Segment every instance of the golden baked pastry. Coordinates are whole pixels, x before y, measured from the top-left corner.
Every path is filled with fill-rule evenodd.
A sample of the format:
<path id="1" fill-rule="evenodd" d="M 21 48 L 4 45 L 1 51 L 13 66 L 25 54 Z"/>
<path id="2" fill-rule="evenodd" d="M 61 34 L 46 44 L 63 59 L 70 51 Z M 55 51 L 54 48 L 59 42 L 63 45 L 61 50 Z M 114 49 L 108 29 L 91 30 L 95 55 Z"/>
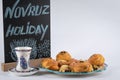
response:
<path id="1" fill-rule="evenodd" d="M 83 62 L 85 63 L 81 63 L 81 67 L 84 67 L 83 70 L 83 72 L 89 72 L 93 71 L 93 69 L 92 65 L 88 62 Z M 84 66 L 82 66 L 82 65 L 83 65 Z"/>
<path id="2" fill-rule="evenodd" d="M 100 54 L 94 54 L 91 56 L 90 57 L 88 60 L 92 65 L 102 66 L 104 64 L 105 58 Z"/>
<path id="3" fill-rule="evenodd" d="M 52 70 L 55 70 L 61 72 L 91 72 L 91 71 L 100 69 L 104 68 L 104 65 L 103 67 L 105 59 L 104 58 L 101 54 L 94 54 L 91 56 L 90 56 L 88 60 L 79 60 L 71 57 L 71 56 L 68 52 L 64 51 L 62 51 L 60 52 L 56 55 L 56 60 L 55 60 L 51 58 L 43 58 L 41 61 L 41 65 L 44 69 L 45 68 Z"/>
<path id="4" fill-rule="evenodd" d="M 79 63 L 80 61 L 76 59 L 72 58 L 68 61 L 68 64 L 75 63 Z"/>
<path id="5" fill-rule="evenodd" d="M 50 66 L 48 69 L 53 70 L 59 71 L 57 70 L 59 70 L 59 66 L 55 64 L 55 65 Z"/>
<path id="6" fill-rule="evenodd" d="M 59 72 L 66 72 L 70 71 L 70 69 L 68 65 L 62 65 L 59 70 Z"/>
<path id="7" fill-rule="evenodd" d="M 64 60 L 69 61 L 71 59 L 71 55 L 67 52 L 66 51 L 62 51 L 60 52 L 56 55 L 56 59 L 57 61 L 60 60 Z"/>
<path id="8" fill-rule="evenodd" d="M 100 70 L 105 66 L 101 65 L 103 66 L 93 65 L 93 69 L 96 70 Z"/>
<path id="9" fill-rule="evenodd" d="M 47 64 L 53 61 L 53 59 L 49 58 L 42 58 L 41 61 L 41 66 L 45 68 L 49 68 L 51 64 Z"/>
<path id="10" fill-rule="evenodd" d="M 41 65 L 44 69 L 45 68 L 53 70 L 59 70 L 58 62 L 51 58 L 45 58 L 41 60 Z"/>
<path id="11" fill-rule="evenodd" d="M 92 65 L 88 62 L 85 62 L 81 63 L 71 63 L 69 66 L 71 70 L 71 72 L 89 72 L 93 71 L 93 69 Z"/>
<path id="12" fill-rule="evenodd" d="M 69 63 L 65 60 L 59 60 L 57 61 L 59 66 L 60 67 L 63 65 L 68 65 Z"/>

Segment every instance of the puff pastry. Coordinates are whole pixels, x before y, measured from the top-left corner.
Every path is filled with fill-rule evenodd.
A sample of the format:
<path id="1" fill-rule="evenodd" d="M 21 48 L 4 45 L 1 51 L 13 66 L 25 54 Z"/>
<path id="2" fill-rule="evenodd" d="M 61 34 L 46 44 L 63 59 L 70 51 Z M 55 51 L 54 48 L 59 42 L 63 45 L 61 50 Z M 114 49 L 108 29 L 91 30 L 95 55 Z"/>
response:
<path id="1" fill-rule="evenodd" d="M 90 57 L 88 60 L 92 65 L 102 66 L 104 64 L 105 58 L 100 54 L 94 54 L 91 56 Z"/>
<path id="2" fill-rule="evenodd" d="M 71 55 L 66 51 L 62 51 L 60 52 L 56 55 L 56 59 L 57 61 L 60 60 L 64 60 L 69 61 L 71 59 Z"/>

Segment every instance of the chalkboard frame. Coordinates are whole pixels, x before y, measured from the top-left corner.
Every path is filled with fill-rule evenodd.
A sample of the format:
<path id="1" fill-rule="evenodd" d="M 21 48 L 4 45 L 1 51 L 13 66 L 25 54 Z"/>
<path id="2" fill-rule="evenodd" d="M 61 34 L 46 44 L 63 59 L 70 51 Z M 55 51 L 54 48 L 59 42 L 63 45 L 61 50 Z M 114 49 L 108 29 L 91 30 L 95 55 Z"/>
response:
<path id="1" fill-rule="evenodd" d="M 9 60 L 7 62 L 6 59 L 8 59 L 6 58 L 6 46 L 8 46 L 8 45 L 6 45 L 5 36 L 7 36 L 5 35 L 5 31 L 4 31 L 4 43 L 5 45 L 4 46 L 5 63 L 0 64 L 3 66 L 1 67 L 3 71 L 7 71 L 9 69 L 12 68 L 16 66 L 16 61 L 14 60 L 9 62 Z M 34 58 L 33 59 L 31 57 L 30 64 L 32 67 L 38 67 L 40 63 L 40 60 L 42 60 L 40 59 L 41 58 L 45 56 L 42 56 L 39 58 L 38 57 L 34 59 Z M 49 37 L 48 37 L 50 41 L 48 42 L 49 41 L 41 42 L 47 44 L 47 43 L 50 44 L 50 41 L 52 41 L 50 40 L 50 27 L 51 25 L 50 25 L 50 18 L 52 18 L 50 17 L 50 13 L 51 13 L 50 7 L 49 7 L 49 30 L 47 34 L 49 33 Z M 26 25 L 33 24 L 32 23 L 28 21 L 28 22 L 26 22 Z M 5 23 L 3 25 L 6 26 L 6 24 L 5 21 L 4 21 L 5 19 L 4 19 L 4 16 L 3 16 L 3 22 Z M 4 11 L 5 9 L 4 9 L 4 5 L 3 5 L 3 15 L 4 15 Z M 21 0 L 16 0 L 16 4 L 17 4 L 17 1 L 19 3 L 19 1 L 21 1 Z M 40 26 L 41 26 L 41 28 L 43 28 L 42 26 L 45 24 L 41 24 Z M 47 56 L 47 57 L 50 57 L 51 56 L 51 53 L 49 54 L 49 56 Z M 29 0 L 29 1 L 37 1 L 37 0 Z M 50 0 L 48 0 L 49 3 L 49 6 L 50 6 Z M 46 5 L 42 5 L 46 7 L 48 7 Z M 11 52 L 14 53 L 14 49 Z M 5 0 L 3 0 L 3 4 L 4 4 L 4 2 Z M 14 34 L 12 38 L 16 38 L 14 37 Z M 31 36 L 28 35 L 27 38 Z M 39 45 L 44 45 L 44 44 L 39 44 Z M 49 46 L 49 49 L 51 48 L 51 46 Z M 43 14 L 47 14 L 47 12 Z M 21 20 L 23 20 L 20 16 Z M 40 20 L 36 17 L 36 19 Z M 17 19 L 19 16 L 16 17 Z M 9 18 L 11 18 L 10 15 Z M 15 22 L 16 20 L 13 20 Z M 5 27 L 4 27 L 4 30 L 5 30 Z M 44 31 L 46 28 L 44 28 Z M 45 15 L 43 15 L 44 17 Z M 21 37 L 20 35 L 19 37 Z M 38 38 L 38 36 L 36 38 Z M 34 41 L 34 39 L 32 41 Z M 18 42 L 16 41 L 16 43 Z M 15 0 L 12 0 L 15 1 Z M 14 3 L 15 6 L 15 3 Z M 47 22 L 47 19 L 46 19 Z M 20 22 L 19 20 L 18 21 Z M 9 40 L 10 38 L 8 39 Z M 15 57 L 15 56 L 12 56 Z M 9 22 L 9 20 L 8 21 Z M 41 47 L 40 48 L 41 49 Z M 9 1 L 9 0 L 8 0 Z M 39 1 L 40 1 L 40 0 Z M 47 0 L 46 0 L 47 1 Z M 15 17 L 14 17 L 15 18 Z M 7 21 L 7 20 L 6 20 Z M 27 20 L 26 20 L 27 21 Z M 34 21 L 34 20 L 33 20 Z M 17 23 L 17 22 L 16 22 Z M 23 23 L 24 24 L 24 23 Z M 34 25 L 35 25 L 35 24 Z M 46 27 L 47 27 L 47 26 Z M 33 36 L 33 35 L 32 35 Z M 41 39 L 41 38 L 40 38 Z M 24 39 L 25 40 L 25 39 Z M 8 56 L 8 55 L 7 55 Z M 46 57 L 46 56 L 45 57 Z"/>

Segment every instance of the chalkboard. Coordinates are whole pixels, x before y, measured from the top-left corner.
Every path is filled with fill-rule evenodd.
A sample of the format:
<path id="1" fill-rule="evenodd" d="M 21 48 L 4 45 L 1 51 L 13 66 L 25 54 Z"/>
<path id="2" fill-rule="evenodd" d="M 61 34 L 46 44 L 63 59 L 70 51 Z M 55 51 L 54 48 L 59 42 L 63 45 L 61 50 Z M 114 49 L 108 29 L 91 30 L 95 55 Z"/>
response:
<path id="1" fill-rule="evenodd" d="M 50 0 L 3 0 L 3 17 L 4 27 L 3 25 L 4 33 L 4 49 L 5 59 L 5 63 L 8 63 L 17 61 L 17 57 L 15 52 L 14 49 L 15 47 L 22 46 L 28 46 L 32 47 L 32 51 L 31 54 L 30 59 L 38 59 L 42 57 L 50 57 Z"/>

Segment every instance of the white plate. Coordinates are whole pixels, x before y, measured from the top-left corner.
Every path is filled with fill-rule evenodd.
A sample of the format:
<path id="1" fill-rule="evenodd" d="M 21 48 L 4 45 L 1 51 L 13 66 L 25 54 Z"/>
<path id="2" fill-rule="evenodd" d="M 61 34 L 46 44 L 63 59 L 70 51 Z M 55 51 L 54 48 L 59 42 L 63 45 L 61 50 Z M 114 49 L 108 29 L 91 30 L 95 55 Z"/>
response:
<path id="1" fill-rule="evenodd" d="M 96 70 L 95 70 L 91 72 L 61 72 L 47 69 L 43 68 L 40 68 L 41 71 L 46 71 L 51 72 L 56 74 L 67 75 L 84 75 L 93 74 L 104 71 L 104 69 L 105 71 L 108 65 L 106 64 L 104 64 L 103 68 Z"/>
<path id="2" fill-rule="evenodd" d="M 17 69 L 13 68 L 8 70 L 10 74 L 12 74 L 18 76 L 27 76 L 32 75 L 38 72 L 40 70 L 37 68 L 31 68 L 30 71 L 17 71 L 15 70 Z"/>

